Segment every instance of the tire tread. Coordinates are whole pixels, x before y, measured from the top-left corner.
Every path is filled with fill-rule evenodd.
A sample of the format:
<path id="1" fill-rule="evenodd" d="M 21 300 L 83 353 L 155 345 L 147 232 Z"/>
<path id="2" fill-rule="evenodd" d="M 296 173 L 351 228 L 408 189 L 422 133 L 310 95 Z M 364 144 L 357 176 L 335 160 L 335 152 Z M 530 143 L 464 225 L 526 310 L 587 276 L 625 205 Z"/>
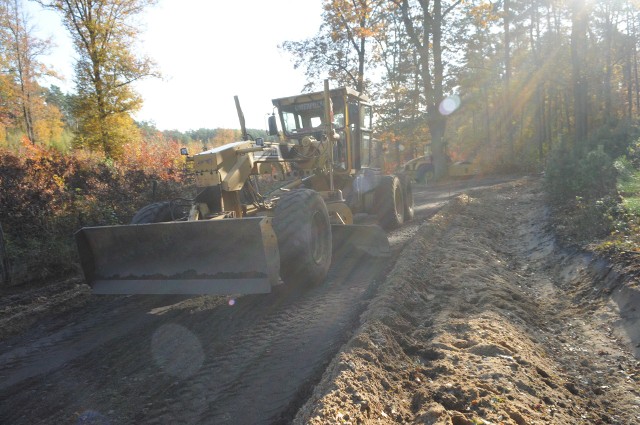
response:
<path id="1" fill-rule="evenodd" d="M 296 189 L 286 194 L 279 200 L 274 212 L 273 226 L 278 240 L 281 262 L 280 272 L 282 280 L 286 283 L 299 284 L 302 276 L 314 285 L 324 281 L 330 264 L 331 254 L 331 239 L 329 217 L 323 200 L 317 192 L 309 189 Z M 328 229 L 328 259 L 326 264 L 318 265 L 308 258 L 299 235 L 301 227 L 305 225 L 309 214 L 308 208 L 315 205 L 323 209 Z"/>

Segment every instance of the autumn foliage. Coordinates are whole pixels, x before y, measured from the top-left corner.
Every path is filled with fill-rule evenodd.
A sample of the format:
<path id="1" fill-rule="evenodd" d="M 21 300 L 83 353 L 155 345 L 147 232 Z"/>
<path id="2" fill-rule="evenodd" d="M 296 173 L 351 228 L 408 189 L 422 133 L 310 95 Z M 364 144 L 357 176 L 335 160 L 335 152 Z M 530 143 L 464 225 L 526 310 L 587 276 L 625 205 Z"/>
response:
<path id="1" fill-rule="evenodd" d="M 184 177 L 182 161 L 177 143 L 157 140 L 142 144 L 124 145 L 124 160 L 117 163 L 95 154 L 80 150 L 71 155 L 33 145 L 25 138 L 21 150 L 0 149 L 0 222 L 4 231 L 14 283 L 49 278 L 75 272 L 77 261 L 73 235 L 81 226 L 107 225 L 127 223 L 138 209 L 155 200 L 169 199 L 184 193 Z"/>

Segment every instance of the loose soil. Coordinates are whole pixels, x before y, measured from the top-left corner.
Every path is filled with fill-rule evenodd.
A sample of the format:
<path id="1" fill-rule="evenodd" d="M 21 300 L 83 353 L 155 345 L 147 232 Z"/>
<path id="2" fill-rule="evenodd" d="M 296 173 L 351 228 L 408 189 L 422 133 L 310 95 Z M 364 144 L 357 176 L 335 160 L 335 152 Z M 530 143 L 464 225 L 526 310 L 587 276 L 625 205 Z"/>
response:
<path id="1" fill-rule="evenodd" d="M 26 288 L 4 288 L 0 302 L 0 424 L 75 423 L 81 424 L 176 423 L 231 424 L 334 423 L 355 424 L 408 423 L 440 425 L 505 424 L 640 424 L 640 322 L 640 293 L 629 263 L 615 265 L 586 253 L 568 250 L 557 243 L 537 177 L 505 181 L 464 182 L 440 187 L 415 187 L 417 221 L 389 234 L 394 255 L 386 260 L 346 255 L 336 261 L 325 284 L 301 291 L 280 287 L 270 294 L 235 297 L 207 297 L 95 296 L 77 279 Z"/>
<path id="2" fill-rule="evenodd" d="M 556 245 L 538 180 L 525 179 L 460 196 L 421 228 L 361 318 L 361 326 L 327 370 L 320 384 L 295 419 L 295 423 L 351 423 L 355 424 L 406 423 L 449 425 L 495 424 L 640 424 L 640 364 L 633 354 L 638 355 L 639 289 L 604 262 L 585 254 L 567 252 Z"/>

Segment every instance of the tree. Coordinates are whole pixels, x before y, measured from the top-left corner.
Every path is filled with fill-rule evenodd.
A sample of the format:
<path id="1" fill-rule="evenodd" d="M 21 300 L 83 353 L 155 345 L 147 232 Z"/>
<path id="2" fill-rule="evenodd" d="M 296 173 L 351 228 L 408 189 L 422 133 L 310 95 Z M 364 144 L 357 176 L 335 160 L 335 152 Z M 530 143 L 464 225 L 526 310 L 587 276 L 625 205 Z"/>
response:
<path id="1" fill-rule="evenodd" d="M 6 129 L 14 125 L 18 112 L 16 109 L 17 103 L 14 99 L 17 92 L 11 72 L 10 57 L 9 59 L 10 34 L 8 30 L 9 22 L 9 16 L 8 3 L 5 1 L 0 1 L 0 142 L 4 142 L 6 138 Z"/>
<path id="2" fill-rule="evenodd" d="M 587 51 L 587 31 L 589 19 L 587 7 L 584 1 L 580 0 L 571 0 L 571 15 L 572 21 L 571 44 L 571 55 L 573 86 L 574 114 L 574 123 L 575 127 L 574 140 L 574 152 L 576 152 L 581 143 L 585 142 L 588 132 L 588 87 L 586 59 Z"/>
<path id="3" fill-rule="evenodd" d="M 638 2 L 629 0 L 557 0 L 391 0 L 376 2 L 324 0 L 323 26 L 316 37 L 302 42 L 285 44 L 296 56 L 296 66 L 304 67 L 311 85 L 328 75 L 338 84 L 357 85 L 359 65 L 364 63 L 364 87 L 376 104 L 378 139 L 388 143 L 397 161 L 406 160 L 420 143 L 431 143 L 438 175 L 446 171 L 446 153 L 466 159 L 485 161 L 486 170 L 540 170 L 558 145 L 567 144 L 566 148 L 587 149 L 586 138 L 595 141 L 597 130 L 621 124 L 621 120 L 636 121 L 640 110 L 640 76 L 637 44 L 640 40 L 640 9 Z M 450 95 L 459 95 L 460 103 L 454 114 L 440 108 Z M 366 3 L 372 7 L 365 21 L 358 21 L 356 12 Z M 366 35 L 362 50 L 354 34 Z M 402 152 L 400 144 L 410 148 Z"/>
<path id="4" fill-rule="evenodd" d="M 505 123 L 505 73 L 501 72 L 504 68 L 504 46 L 500 47 L 500 43 L 505 39 L 496 31 L 487 31 L 493 25 L 496 30 L 501 18 L 492 7 L 482 7 L 478 6 L 456 17 L 456 25 L 448 30 L 447 39 L 448 43 L 447 50 L 451 50 L 457 47 L 460 51 L 458 63 L 449 64 L 447 74 L 455 76 L 455 81 L 450 76 L 447 87 L 456 86 L 455 92 L 461 99 L 461 108 L 447 116 L 447 149 L 449 154 L 458 154 L 461 158 L 477 161 L 482 157 L 501 158 L 505 155 L 504 131 Z"/>
<path id="5" fill-rule="evenodd" d="M 68 126 L 75 128 L 75 119 L 73 115 L 73 105 L 75 102 L 75 95 L 63 93 L 59 87 L 55 85 L 51 85 L 48 90 L 45 90 L 45 99 L 48 105 L 53 105 L 57 107 L 62 114 L 63 122 Z"/>
<path id="6" fill-rule="evenodd" d="M 391 13 L 387 18 L 387 31 L 377 33 L 373 40 L 377 43 L 377 53 L 382 70 L 380 82 L 374 86 L 376 90 L 372 95 L 377 104 L 376 113 L 378 114 L 377 127 L 381 130 L 376 137 L 390 146 L 397 163 L 410 159 L 417 155 L 424 155 L 425 147 L 429 140 L 428 133 L 422 117 L 422 106 L 419 86 L 420 82 L 418 62 L 415 52 L 408 39 L 402 23 L 402 18 L 397 12 L 397 8 L 394 4 L 395 13 Z M 401 145 L 406 149 L 401 152 Z"/>
<path id="7" fill-rule="evenodd" d="M 103 151 L 107 157 L 117 158 L 122 152 L 122 147 L 125 142 L 137 137 L 137 130 L 131 114 L 140 108 L 142 100 L 130 85 L 141 78 L 158 75 L 153 69 L 154 65 L 149 58 L 134 55 L 132 48 L 139 33 L 139 26 L 132 20 L 147 7 L 154 4 L 157 0 L 35 0 L 43 6 L 57 11 L 62 14 L 65 25 L 70 33 L 79 58 L 75 67 L 76 83 L 78 95 L 74 107 L 74 114 L 77 119 L 78 129 L 75 144 Z"/>
<path id="8" fill-rule="evenodd" d="M 504 108 L 505 106 L 504 120 L 507 126 L 505 133 L 507 138 L 506 142 L 510 149 L 511 157 L 514 158 L 513 133 L 510 124 L 513 120 L 512 113 L 512 102 L 510 90 L 512 69 L 511 71 L 511 15 L 511 4 L 510 0 L 503 0 L 503 20 L 504 42 Z"/>
<path id="9" fill-rule="evenodd" d="M 302 41 L 286 41 L 280 47 L 295 58 L 294 63 L 295 68 L 304 67 L 307 78 L 306 89 L 312 89 L 319 84 L 327 76 L 339 84 L 353 87 L 360 92 L 366 92 L 366 81 L 365 72 L 367 64 L 373 59 L 370 54 L 371 49 L 366 42 L 385 28 L 384 13 L 386 5 L 384 0 L 324 0 L 323 22 L 316 36 Z"/>
<path id="10" fill-rule="evenodd" d="M 439 178 L 445 174 L 447 165 L 445 142 L 444 138 L 447 120 L 446 115 L 440 112 L 440 106 L 445 94 L 444 88 L 445 68 L 443 60 L 443 28 L 447 18 L 464 0 L 455 0 L 444 6 L 442 0 L 434 0 L 432 4 L 429 0 L 419 0 L 410 4 L 410 0 L 394 0 L 401 10 L 403 19 L 408 36 L 416 50 L 418 57 L 422 82 L 422 90 L 426 106 L 426 115 L 427 123 L 431 137 L 431 142 L 435 177 Z"/>
<path id="11" fill-rule="evenodd" d="M 218 128 L 216 131 L 215 135 L 211 141 L 213 147 L 219 146 L 236 141 L 241 140 L 241 135 L 238 130 Z"/>
<path id="12" fill-rule="evenodd" d="M 9 102 L 15 102 L 13 109 L 23 127 L 28 138 L 32 143 L 36 143 L 38 134 L 35 130 L 36 126 L 41 125 L 37 122 L 43 114 L 51 116 L 44 103 L 41 88 L 37 82 L 38 78 L 46 74 L 53 75 L 51 71 L 38 61 L 38 57 L 48 52 L 51 44 L 49 40 L 43 40 L 33 36 L 33 30 L 19 0 L 0 0 L 0 10 L 4 18 L 1 23 L 4 30 L 0 33 L 4 47 L 4 61 L 7 74 L 13 82 L 5 81 L 4 88 Z"/>

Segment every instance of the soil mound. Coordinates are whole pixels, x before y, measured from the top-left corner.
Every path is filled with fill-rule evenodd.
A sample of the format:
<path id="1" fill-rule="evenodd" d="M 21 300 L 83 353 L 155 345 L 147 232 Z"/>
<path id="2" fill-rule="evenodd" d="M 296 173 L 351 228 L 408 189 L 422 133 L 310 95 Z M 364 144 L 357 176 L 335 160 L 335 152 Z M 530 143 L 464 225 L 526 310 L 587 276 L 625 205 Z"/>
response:
<path id="1" fill-rule="evenodd" d="M 555 244 L 538 180 L 524 179 L 459 196 L 420 229 L 363 315 L 360 328 L 329 367 L 307 404 L 299 411 L 294 423 L 348 423 L 352 424 L 407 423 L 450 425 L 497 424 L 640 424 L 639 364 L 632 353 L 637 337 L 637 315 L 632 317 L 639 299 L 633 289 L 616 289 L 615 279 L 605 279 L 604 268 L 588 255 L 564 252 Z"/>

